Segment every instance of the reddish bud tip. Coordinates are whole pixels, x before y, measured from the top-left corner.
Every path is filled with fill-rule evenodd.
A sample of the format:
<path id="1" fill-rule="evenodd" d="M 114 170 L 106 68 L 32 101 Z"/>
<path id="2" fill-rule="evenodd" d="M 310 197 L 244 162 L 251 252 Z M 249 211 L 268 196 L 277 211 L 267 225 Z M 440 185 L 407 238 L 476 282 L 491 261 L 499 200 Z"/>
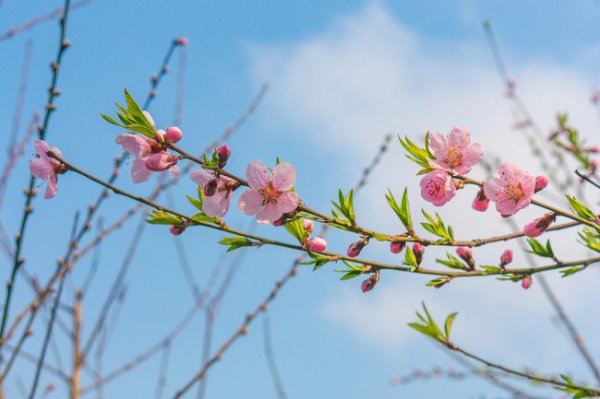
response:
<path id="1" fill-rule="evenodd" d="M 185 230 L 186 227 L 185 226 L 173 225 L 169 228 L 170 233 L 177 236 L 178 235 L 182 234 Z"/>
<path id="2" fill-rule="evenodd" d="M 175 43 L 178 45 L 182 46 L 186 46 L 188 44 L 189 40 L 187 37 L 181 37 L 176 39 L 175 38 Z"/>
<path id="3" fill-rule="evenodd" d="M 303 227 L 304 229 L 307 233 L 309 236 L 313 231 L 314 227 L 314 223 L 311 220 L 305 219 L 303 221 Z"/>
<path id="4" fill-rule="evenodd" d="M 231 150 L 229 146 L 226 144 L 221 145 L 217 150 L 219 161 L 219 167 L 222 168 L 225 166 L 231 154 Z"/>
<path id="5" fill-rule="evenodd" d="M 529 289 L 531 286 L 533 281 L 531 275 L 527 275 L 522 279 L 522 283 L 521 284 L 523 289 Z"/>
<path id="6" fill-rule="evenodd" d="M 526 236 L 531 237 L 537 237 L 547 230 L 550 225 L 554 222 L 556 218 L 556 213 L 550 212 L 539 218 L 538 218 L 524 226 L 523 232 Z"/>
<path id="7" fill-rule="evenodd" d="M 361 252 L 363 248 L 367 245 L 368 241 L 366 239 L 362 239 L 358 241 L 353 243 L 348 247 L 347 251 L 347 255 L 350 257 L 357 257 Z"/>
<path id="8" fill-rule="evenodd" d="M 416 242 L 413 245 L 413 254 L 414 252 L 416 258 L 417 264 L 420 264 L 422 260 L 424 254 L 425 248 L 426 247 L 421 244 Z"/>

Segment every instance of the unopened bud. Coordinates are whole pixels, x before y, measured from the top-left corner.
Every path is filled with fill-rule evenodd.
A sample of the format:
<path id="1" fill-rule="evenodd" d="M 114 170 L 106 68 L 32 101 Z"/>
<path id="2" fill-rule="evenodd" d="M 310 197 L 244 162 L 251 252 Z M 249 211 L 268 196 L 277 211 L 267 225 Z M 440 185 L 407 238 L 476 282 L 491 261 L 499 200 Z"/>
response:
<path id="1" fill-rule="evenodd" d="M 459 247 L 455 250 L 459 257 L 460 257 L 465 261 L 471 270 L 475 270 L 475 263 L 474 258 L 473 258 L 471 249 L 467 247 Z"/>
<path id="2" fill-rule="evenodd" d="M 350 257 L 357 257 L 365 246 L 367 245 L 369 239 L 363 238 L 362 239 L 358 241 L 353 243 L 348 247 L 347 251 L 347 255 Z"/>
<path id="3" fill-rule="evenodd" d="M 522 280 L 521 284 L 523 289 L 529 289 L 531 286 L 533 281 L 531 275 L 526 275 Z"/>
<path id="4" fill-rule="evenodd" d="M 500 260 L 501 260 L 500 266 L 503 267 L 512 262 L 513 258 L 513 254 L 512 250 L 508 249 L 502 253 Z"/>
<path id="5" fill-rule="evenodd" d="M 413 252 L 415 256 L 417 264 L 418 265 L 420 265 L 421 261 L 422 261 L 425 249 L 425 248 L 426 247 L 419 243 L 415 242 L 413 245 Z"/>
<path id="6" fill-rule="evenodd" d="M 304 219 L 303 222 L 303 227 L 305 231 L 309 236 L 313 231 L 314 227 L 314 223 L 310 220 L 308 219 Z"/>
<path id="7" fill-rule="evenodd" d="M 178 45 L 182 46 L 186 46 L 188 44 L 189 40 L 187 37 L 181 37 L 176 39 L 175 38 L 175 43 Z"/>
<path id="8" fill-rule="evenodd" d="M 181 234 L 185 231 L 186 227 L 187 226 L 179 225 L 171 225 L 169 229 L 170 233 L 176 236 L 180 235 Z"/>
<path id="9" fill-rule="evenodd" d="M 537 237 L 547 230 L 550 225 L 556 220 L 556 214 L 553 212 L 549 212 L 543 216 L 534 220 L 526 225 L 523 230 L 524 234 L 529 237 Z"/>
<path id="10" fill-rule="evenodd" d="M 222 168 L 225 166 L 231 154 L 231 150 L 229 146 L 226 144 L 221 145 L 217 150 L 219 162 L 219 167 Z"/>
<path id="11" fill-rule="evenodd" d="M 318 253 L 325 251 L 327 246 L 327 241 L 320 237 L 312 237 L 314 238 L 310 238 L 307 242 L 307 246 L 309 250 L 309 251 L 313 252 Z"/>
<path id="12" fill-rule="evenodd" d="M 536 193 L 540 191 L 545 188 L 548 184 L 549 180 L 547 176 L 543 175 L 542 175 L 535 177 L 535 191 Z"/>
<path id="13" fill-rule="evenodd" d="M 165 136 L 164 136 L 167 141 L 171 143 L 176 143 L 182 139 L 183 135 L 182 130 L 178 127 L 169 127 L 166 131 Z"/>
<path id="14" fill-rule="evenodd" d="M 392 253 L 397 254 L 401 252 L 405 247 L 406 246 L 406 242 L 404 241 L 395 241 L 390 242 L 390 250 Z"/>
<path id="15" fill-rule="evenodd" d="M 487 197 L 484 192 L 483 188 L 481 188 L 477 194 L 475 198 L 472 203 L 472 208 L 475 210 L 482 212 L 486 211 L 488 208 L 490 200 Z"/>

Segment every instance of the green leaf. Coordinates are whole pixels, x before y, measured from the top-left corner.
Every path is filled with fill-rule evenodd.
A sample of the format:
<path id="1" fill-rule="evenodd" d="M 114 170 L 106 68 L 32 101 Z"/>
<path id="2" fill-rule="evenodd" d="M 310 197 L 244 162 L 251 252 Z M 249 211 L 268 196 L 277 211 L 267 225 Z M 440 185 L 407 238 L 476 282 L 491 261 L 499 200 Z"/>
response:
<path id="1" fill-rule="evenodd" d="M 328 256 L 324 256 L 313 253 L 309 253 L 309 255 L 312 259 L 313 260 L 303 262 L 299 264 L 306 265 L 313 265 L 313 271 L 315 271 L 331 261 L 329 257 Z"/>
<path id="2" fill-rule="evenodd" d="M 538 255 L 538 256 L 551 258 L 555 256 L 554 255 L 549 239 L 544 247 L 539 241 L 534 238 L 528 238 L 527 241 L 531 249 L 526 251 Z"/>
<path id="3" fill-rule="evenodd" d="M 142 110 L 127 90 L 125 88 L 124 92 L 126 104 L 126 108 L 117 103 L 117 116 L 121 122 L 119 123 L 113 118 L 105 114 L 101 113 L 103 119 L 112 124 L 143 135 L 150 138 L 155 139 L 156 137 L 155 129 L 145 116 Z"/>
<path id="4" fill-rule="evenodd" d="M 415 255 L 411 247 L 407 245 L 405 252 L 405 260 L 403 264 L 409 266 L 411 272 L 413 272 L 417 270 L 419 266 Z"/>
<path id="5" fill-rule="evenodd" d="M 449 253 L 446 253 L 448 259 L 446 260 L 440 259 L 436 259 L 436 262 L 454 269 L 465 270 L 470 270 L 470 268 L 465 264 L 454 256 Z"/>
<path id="6" fill-rule="evenodd" d="M 447 317 L 445 321 L 445 328 L 444 326 L 446 338 L 449 339 L 452 327 L 454 320 L 458 313 L 457 312 L 453 312 L 448 316 Z"/>
<path id="7" fill-rule="evenodd" d="M 304 230 L 304 225 L 302 220 L 298 218 L 299 219 L 293 219 L 287 222 L 284 227 L 285 227 L 287 231 L 301 243 L 303 243 L 308 237 L 308 231 Z"/>
<path id="8" fill-rule="evenodd" d="M 346 197 L 340 189 L 338 195 L 338 203 L 331 201 L 334 206 L 345 219 L 353 225 L 355 224 L 355 215 L 353 199 L 353 190 L 350 190 L 349 194 Z M 338 214 L 334 211 L 331 212 L 337 220 L 339 218 Z"/>
<path id="9" fill-rule="evenodd" d="M 179 225 L 183 223 L 183 220 L 177 216 L 173 215 L 157 210 L 153 210 L 149 215 L 150 218 L 145 221 L 151 224 L 172 225 Z"/>
<path id="10" fill-rule="evenodd" d="M 258 244 L 258 243 L 249 239 L 245 237 L 239 236 L 232 237 L 224 237 L 221 241 L 217 242 L 220 244 L 229 246 L 226 252 L 230 252 L 243 247 L 254 246 Z"/>
<path id="11" fill-rule="evenodd" d="M 560 270 L 560 272 L 562 275 L 561 277 L 567 277 L 579 272 L 585 269 L 585 267 L 583 266 L 574 266 L 566 269 Z"/>
<path id="12" fill-rule="evenodd" d="M 594 212 L 578 200 L 573 196 L 567 194 L 566 196 L 569 202 L 571 208 L 576 214 L 582 218 L 591 221 L 595 220 L 596 216 Z"/>
<path id="13" fill-rule="evenodd" d="M 501 272 L 502 270 L 501 268 L 497 266 L 485 265 L 480 265 L 480 267 L 484 270 L 484 274 L 497 274 Z"/>

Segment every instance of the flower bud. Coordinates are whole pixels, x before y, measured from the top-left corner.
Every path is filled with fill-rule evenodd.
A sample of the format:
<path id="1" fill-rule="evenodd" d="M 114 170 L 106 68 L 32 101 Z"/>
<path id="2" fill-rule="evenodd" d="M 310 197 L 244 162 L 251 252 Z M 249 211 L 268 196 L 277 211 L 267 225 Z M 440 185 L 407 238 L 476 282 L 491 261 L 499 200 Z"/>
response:
<path id="1" fill-rule="evenodd" d="M 219 167 L 222 168 L 226 165 L 227 161 L 231 154 L 231 150 L 229 146 L 227 144 L 223 144 L 225 145 L 220 146 L 217 150 L 219 162 Z"/>
<path id="2" fill-rule="evenodd" d="M 415 242 L 413 245 L 413 252 L 416 258 L 417 265 L 421 265 L 420 264 L 422 260 L 425 249 L 425 245 L 424 247 L 422 244 Z"/>
<path id="3" fill-rule="evenodd" d="M 182 46 L 186 46 L 188 44 L 189 40 L 187 37 L 181 37 L 176 39 L 175 38 L 175 43 L 178 45 Z"/>
<path id="4" fill-rule="evenodd" d="M 216 179 L 212 179 L 204 186 L 203 190 L 206 197 L 210 197 L 214 195 L 217 191 L 218 183 Z"/>
<path id="5" fill-rule="evenodd" d="M 153 127 L 155 127 L 155 123 L 153 118 L 149 112 L 147 111 L 143 111 L 144 116 L 145 116 L 148 121 L 152 126 Z"/>
<path id="6" fill-rule="evenodd" d="M 404 241 L 395 241 L 390 242 L 390 250 L 392 253 L 397 254 L 401 252 L 404 248 L 406 246 L 406 242 Z"/>
<path id="7" fill-rule="evenodd" d="M 378 271 L 374 272 L 369 278 L 363 281 L 361 285 L 361 290 L 364 294 L 372 290 L 375 286 L 379 280 L 380 275 Z"/>
<path id="8" fill-rule="evenodd" d="M 483 188 L 481 188 L 472 203 L 472 208 L 480 212 L 483 212 L 487 210 L 489 205 L 490 200 L 487 197 L 484 192 Z"/>
<path id="9" fill-rule="evenodd" d="M 176 143 L 182 139 L 183 135 L 182 130 L 178 127 L 169 127 L 166 132 L 164 137 L 168 142 L 172 143 Z"/>
<path id="10" fill-rule="evenodd" d="M 169 229 L 170 233 L 176 236 L 181 234 L 185 231 L 186 227 L 181 225 L 171 225 Z"/>
<path id="11" fill-rule="evenodd" d="M 308 219 L 304 219 L 303 222 L 303 227 L 304 229 L 307 233 L 309 236 L 313 231 L 314 227 L 314 223 L 310 220 Z"/>
<path id="12" fill-rule="evenodd" d="M 474 258 L 473 258 L 471 249 L 467 247 L 459 247 L 455 250 L 459 257 L 460 257 L 465 261 L 471 270 L 475 270 L 475 263 Z"/>
<path id="13" fill-rule="evenodd" d="M 526 275 L 522 280 L 521 284 L 523 289 L 529 289 L 531 286 L 533 281 L 531 275 Z"/>
<path id="14" fill-rule="evenodd" d="M 319 253 L 325 251 L 327 246 L 327 241 L 320 237 L 312 237 L 314 238 L 310 238 L 307 242 L 307 246 L 309 250 L 309 251 Z"/>
<path id="15" fill-rule="evenodd" d="M 513 253 L 509 248 L 502 253 L 500 260 L 501 258 L 501 261 L 500 266 L 503 267 L 512 262 L 513 258 Z"/>
<path id="16" fill-rule="evenodd" d="M 535 177 L 535 191 L 536 193 L 540 191 L 545 188 L 548 184 L 549 180 L 547 176 L 543 175 L 542 175 Z"/>
<path id="17" fill-rule="evenodd" d="M 543 216 L 534 220 L 526 225 L 523 230 L 524 234 L 529 237 L 537 237 L 547 230 L 547 229 L 556 219 L 556 214 L 553 212 L 549 212 Z"/>
<path id="18" fill-rule="evenodd" d="M 367 245 L 368 241 L 367 239 L 363 238 L 362 239 L 358 241 L 353 243 L 348 247 L 347 251 L 347 255 L 350 257 L 357 257 L 365 246 Z"/>

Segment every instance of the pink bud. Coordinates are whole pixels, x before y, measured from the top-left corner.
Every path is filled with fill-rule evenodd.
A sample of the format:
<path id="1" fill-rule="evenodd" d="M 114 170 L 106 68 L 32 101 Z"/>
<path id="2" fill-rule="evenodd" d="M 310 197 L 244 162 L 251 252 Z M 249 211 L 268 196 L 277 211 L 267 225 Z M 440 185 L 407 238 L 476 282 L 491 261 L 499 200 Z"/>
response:
<path id="1" fill-rule="evenodd" d="M 308 239 L 307 244 L 309 251 L 319 253 L 325 251 L 327 244 L 326 240 L 320 237 L 313 237 L 313 238 Z"/>
<path id="2" fill-rule="evenodd" d="M 398 241 L 394 242 L 390 242 L 390 251 L 395 254 L 397 254 L 401 252 L 404 248 L 406 244 L 406 242 L 404 241 Z"/>
<path id="3" fill-rule="evenodd" d="M 483 188 L 481 188 L 472 203 L 472 208 L 480 212 L 483 212 L 487 210 L 489 205 L 490 201 L 485 194 Z"/>
<path id="4" fill-rule="evenodd" d="M 361 287 L 362 292 L 365 293 L 371 291 L 375 286 L 379 280 L 380 276 L 379 271 L 374 272 L 376 273 L 371 274 L 371 276 L 367 279 L 362 282 Z"/>
<path id="5" fill-rule="evenodd" d="M 524 234 L 529 237 L 537 237 L 547 230 L 547 229 L 556 219 L 556 214 L 553 212 L 549 212 L 543 216 L 534 220 L 526 225 L 523 230 Z"/>
<path id="6" fill-rule="evenodd" d="M 310 220 L 308 219 L 304 219 L 303 222 L 303 227 L 304 229 L 307 233 L 309 236 L 313 231 L 314 227 L 314 223 Z"/>
<path id="7" fill-rule="evenodd" d="M 177 236 L 178 235 L 182 234 L 185 230 L 186 226 L 171 225 L 169 229 L 170 233 Z"/>
<path id="8" fill-rule="evenodd" d="M 223 144 L 225 145 L 220 146 L 217 150 L 219 161 L 219 167 L 222 168 L 225 166 L 231 154 L 231 150 L 229 146 L 227 144 Z"/>
<path id="9" fill-rule="evenodd" d="M 549 180 L 547 176 L 543 175 L 542 175 L 535 177 L 535 191 L 536 193 L 540 191 L 545 188 L 548 184 Z"/>
<path id="10" fill-rule="evenodd" d="M 347 255 L 350 257 L 357 257 L 368 242 L 366 239 L 362 239 L 358 241 L 353 243 L 348 247 L 347 251 Z"/>
<path id="11" fill-rule="evenodd" d="M 415 242 L 413 245 L 413 252 L 415 255 L 417 263 L 419 266 L 422 260 L 425 249 L 425 245 L 424 247 L 422 244 Z"/>
<path id="12" fill-rule="evenodd" d="M 503 267 L 508 264 L 512 262 L 513 258 L 513 253 L 509 248 L 502 253 L 500 260 L 501 258 L 501 261 L 500 266 Z"/>
<path id="13" fill-rule="evenodd" d="M 164 138 L 171 143 L 176 143 L 182 139 L 183 135 L 182 130 L 178 127 L 169 127 L 166 132 Z"/>
<path id="14" fill-rule="evenodd" d="M 160 152 L 150 156 L 146 159 L 145 164 L 146 168 L 152 171 L 163 171 L 175 165 L 178 160 L 178 156 L 166 153 L 167 152 Z"/>
<path id="15" fill-rule="evenodd" d="M 592 146 L 588 148 L 588 151 L 591 153 L 599 153 L 600 151 L 600 146 Z"/>
<path id="16" fill-rule="evenodd" d="M 529 289 L 531 286 L 533 281 L 531 275 L 526 275 L 522 280 L 522 284 L 521 284 L 523 289 Z"/>
<path id="17" fill-rule="evenodd" d="M 475 263 L 474 258 L 473 258 L 471 249 L 467 247 L 459 247 L 456 249 L 456 253 L 467 263 L 470 268 L 470 269 L 474 270 L 475 268 Z"/>
<path id="18" fill-rule="evenodd" d="M 187 37 L 181 37 L 177 39 L 176 38 L 175 43 L 178 45 L 182 46 L 186 46 L 188 44 L 189 40 Z"/>

